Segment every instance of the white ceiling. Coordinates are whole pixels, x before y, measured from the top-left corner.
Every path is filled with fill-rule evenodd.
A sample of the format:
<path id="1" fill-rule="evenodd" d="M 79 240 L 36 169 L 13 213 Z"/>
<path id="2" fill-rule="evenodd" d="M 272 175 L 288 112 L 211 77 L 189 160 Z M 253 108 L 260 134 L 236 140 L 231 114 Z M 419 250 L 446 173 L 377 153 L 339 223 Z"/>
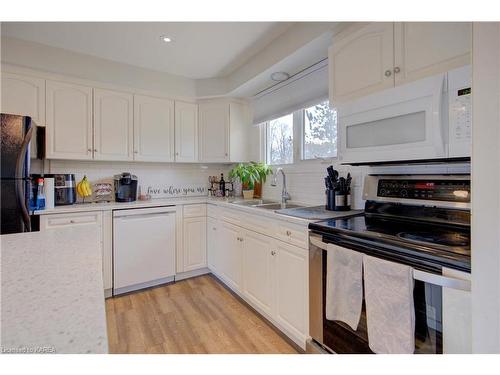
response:
<path id="1" fill-rule="evenodd" d="M 224 77 L 230 74 L 290 27 L 293 23 L 275 22 L 113 22 L 36 22 L 24 23 L 20 22 L 10 23 L 2 22 L 1 34 L 48 45 L 132 65 L 195 79 Z M 171 43 L 164 43 L 160 38 L 164 34 L 174 39 Z"/>

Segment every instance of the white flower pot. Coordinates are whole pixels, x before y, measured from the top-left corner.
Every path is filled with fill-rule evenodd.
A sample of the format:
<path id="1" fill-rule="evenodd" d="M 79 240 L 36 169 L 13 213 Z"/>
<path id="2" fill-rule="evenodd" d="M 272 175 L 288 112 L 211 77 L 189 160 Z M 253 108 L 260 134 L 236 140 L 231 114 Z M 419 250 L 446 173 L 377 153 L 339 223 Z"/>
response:
<path id="1" fill-rule="evenodd" d="M 254 191 L 253 189 L 251 190 L 243 190 L 243 195 L 244 199 L 253 199 L 254 195 Z"/>

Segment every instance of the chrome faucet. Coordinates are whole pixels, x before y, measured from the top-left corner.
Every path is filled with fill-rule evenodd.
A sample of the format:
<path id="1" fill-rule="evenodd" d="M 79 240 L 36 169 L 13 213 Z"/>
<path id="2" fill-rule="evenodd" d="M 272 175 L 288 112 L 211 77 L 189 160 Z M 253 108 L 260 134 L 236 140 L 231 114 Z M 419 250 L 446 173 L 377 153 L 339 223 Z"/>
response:
<path id="1" fill-rule="evenodd" d="M 284 172 L 282 168 L 277 168 L 276 172 L 273 175 L 272 181 L 271 182 L 271 186 L 273 186 L 273 187 L 277 186 L 277 176 L 280 171 L 283 177 L 282 180 L 282 204 L 286 204 L 287 201 L 291 199 L 291 198 L 286 188 L 286 177 Z"/>

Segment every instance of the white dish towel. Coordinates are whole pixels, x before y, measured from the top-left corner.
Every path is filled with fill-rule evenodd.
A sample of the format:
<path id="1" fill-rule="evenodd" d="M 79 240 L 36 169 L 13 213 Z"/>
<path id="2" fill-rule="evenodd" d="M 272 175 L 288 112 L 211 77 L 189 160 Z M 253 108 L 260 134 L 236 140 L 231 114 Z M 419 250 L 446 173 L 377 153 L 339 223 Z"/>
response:
<path id="1" fill-rule="evenodd" d="M 327 273 L 326 296 L 326 319 L 331 320 L 339 320 L 349 325 L 353 330 L 357 329 L 361 314 L 363 293 L 362 274 L 363 254 L 358 252 L 346 249 L 332 244 L 328 244 L 327 251 Z"/>
<path id="2" fill-rule="evenodd" d="M 413 294 L 413 269 L 408 266 L 364 255 L 363 260 L 365 296 L 369 346 L 373 352 L 384 354 L 413 354 L 415 345 L 414 335 L 415 327 L 415 316 Z"/>

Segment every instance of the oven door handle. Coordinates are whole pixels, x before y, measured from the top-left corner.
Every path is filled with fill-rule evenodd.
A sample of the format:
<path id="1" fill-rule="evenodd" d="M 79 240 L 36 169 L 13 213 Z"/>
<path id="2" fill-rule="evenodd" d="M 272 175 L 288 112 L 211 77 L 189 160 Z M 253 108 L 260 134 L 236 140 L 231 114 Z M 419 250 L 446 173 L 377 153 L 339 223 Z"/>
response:
<path id="1" fill-rule="evenodd" d="M 471 281 L 462 279 L 435 274 L 414 269 L 413 274 L 414 279 L 417 280 L 435 285 L 448 288 L 461 290 L 466 291 L 471 291 Z M 310 235 L 310 240 L 311 244 L 323 250 L 327 250 L 327 244 L 322 241 L 318 238 Z"/>

